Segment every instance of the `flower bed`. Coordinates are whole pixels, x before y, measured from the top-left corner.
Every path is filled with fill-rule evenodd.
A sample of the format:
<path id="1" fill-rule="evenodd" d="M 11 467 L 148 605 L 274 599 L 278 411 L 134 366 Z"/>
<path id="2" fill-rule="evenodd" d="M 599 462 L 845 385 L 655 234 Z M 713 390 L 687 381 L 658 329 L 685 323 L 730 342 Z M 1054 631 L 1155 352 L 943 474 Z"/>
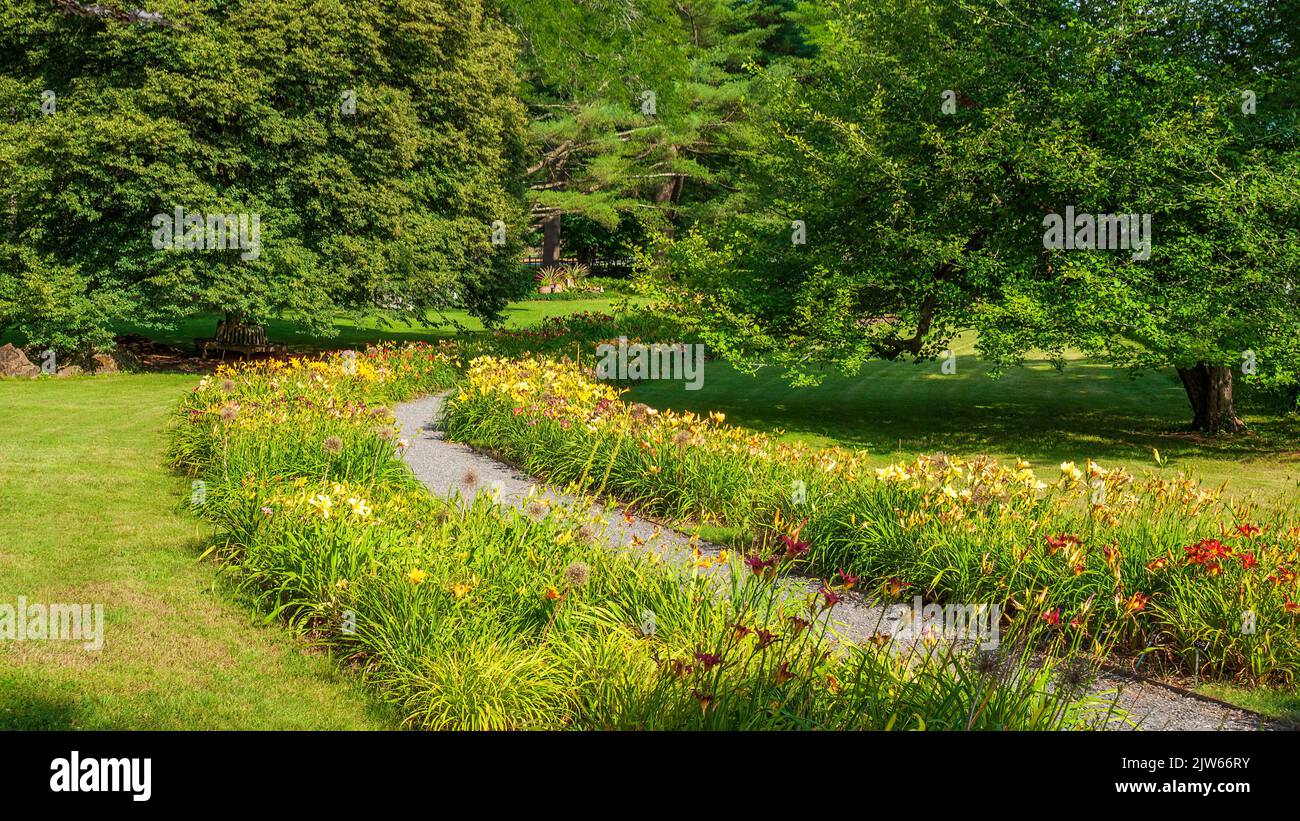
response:
<path id="1" fill-rule="evenodd" d="M 410 726 L 434 729 L 693 728 L 769 729 L 1072 728 L 1107 719 L 1107 710 L 1054 677 L 1053 664 L 1029 666 L 1011 650 L 973 662 L 938 643 L 904 657 L 869 643 L 863 647 L 832 646 L 818 621 L 826 599 L 790 600 L 766 581 L 736 568 L 726 582 L 644 557 L 606 550 L 578 512 L 536 501 L 524 511 L 500 510 L 482 495 L 468 508 L 429 496 L 398 457 L 405 444 L 389 409 L 390 403 L 450 385 L 458 377 L 453 354 L 426 346 L 388 347 L 359 354 L 222 368 L 181 401 L 170 430 L 172 458 L 195 477 L 194 509 L 214 524 L 218 534 L 211 549 L 231 579 L 260 604 L 360 672 L 376 692 L 397 705 Z M 564 390 L 595 403 L 606 397 L 602 388 L 571 379 Z"/>
<path id="2" fill-rule="evenodd" d="M 670 516 L 733 528 L 761 562 L 784 535 L 803 545 L 800 558 L 819 573 L 843 572 L 872 580 L 882 595 L 919 595 L 950 602 L 993 602 L 1045 625 L 1049 644 L 1090 647 L 1098 656 L 1121 652 L 1208 675 L 1293 684 L 1300 669 L 1299 528 L 1292 512 L 1232 501 L 1188 478 L 1137 477 L 1122 469 L 1066 463 L 1050 484 L 1039 479 L 1028 465 L 934 455 L 880 469 L 867 468 L 861 453 L 839 449 L 818 450 L 729 426 L 718 413 L 704 418 L 623 403 L 615 390 L 568 361 L 482 357 L 470 364 L 467 381 L 450 404 L 445 426 L 451 437 L 495 450 L 536 475 L 611 496 Z"/>

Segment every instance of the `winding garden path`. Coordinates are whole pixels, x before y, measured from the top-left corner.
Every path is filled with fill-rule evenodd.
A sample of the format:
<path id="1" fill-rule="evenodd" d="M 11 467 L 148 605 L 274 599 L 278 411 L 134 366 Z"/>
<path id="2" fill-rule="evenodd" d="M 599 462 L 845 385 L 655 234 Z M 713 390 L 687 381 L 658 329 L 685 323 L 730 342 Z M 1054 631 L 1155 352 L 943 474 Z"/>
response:
<path id="1" fill-rule="evenodd" d="M 540 483 L 511 466 L 460 443 L 448 442 L 436 427 L 443 396 L 433 395 L 397 405 L 394 412 L 411 445 L 403 455 L 416 476 L 434 493 L 446 499 L 458 495 L 467 504 L 480 493 L 491 493 L 499 503 L 523 509 L 536 496 L 567 505 L 586 504 L 574 497 Z M 1117 690 L 1119 704 L 1147 730 L 1237 730 L 1278 729 L 1282 727 L 1253 713 L 1152 683 L 1116 675 L 1099 678 L 1092 687 L 1096 690 Z M 596 536 L 613 549 L 634 549 L 654 551 L 671 560 L 689 561 L 696 547 L 706 556 L 722 548 L 641 517 L 625 515 L 621 510 L 590 504 L 587 511 L 598 524 Z M 850 593 L 829 612 L 839 635 L 847 641 L 862 641 L 878 631 L 889 632 L 898 616 L 884 606 L 873 603 L 860 594 Z M 787 578 L 782 581 L 797 593 L 817 589 L 818 581 L 805 578 Z"/>

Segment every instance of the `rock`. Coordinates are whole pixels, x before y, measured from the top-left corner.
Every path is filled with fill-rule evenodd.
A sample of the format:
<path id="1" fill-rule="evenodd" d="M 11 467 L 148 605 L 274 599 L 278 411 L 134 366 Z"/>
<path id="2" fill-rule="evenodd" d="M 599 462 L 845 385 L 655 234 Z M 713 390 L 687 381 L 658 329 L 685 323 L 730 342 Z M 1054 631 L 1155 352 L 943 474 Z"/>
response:
<path id="1" fill-rule="evenodd" d="M 58 369 L 56 376 L 61 377 L 78 376 L 84 373 L 83 369 L 79 366 L 75 365 L 69 365 Z"/>
<path id="2" fill-rule="evenodd" d="M 96 374 L 111 373 L 119 372 L 120 369 L 116 360 L 111 355 L 103 353 L 97 353 L 90 358 L 90 362 Z"/>
<path id="3" fill-rule="evenodd" d="M 0 345 L 0 376 L 36 377 L 41 373 L 40 368 L 32 363 L 22 351 L 11 344 Z"/>

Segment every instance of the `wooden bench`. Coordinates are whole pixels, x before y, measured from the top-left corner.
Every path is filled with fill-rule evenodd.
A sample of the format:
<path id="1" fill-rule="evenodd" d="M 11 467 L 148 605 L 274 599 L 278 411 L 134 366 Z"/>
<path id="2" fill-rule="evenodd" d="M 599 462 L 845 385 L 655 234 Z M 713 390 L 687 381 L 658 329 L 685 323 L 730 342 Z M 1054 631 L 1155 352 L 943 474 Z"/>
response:
<path id="1" fill-rule="evenodd" d="M 265 326 L 259 325 L 250 325 L 236 322 L 218 321 L 216 335 L 211 338 L 194 339 L 196 348 L 202 358 L 207 358 L 210 351 L 220 351 L 223 359 L 227 351 L 239 353 L 246 357 L 258 354 L 280 355 L 285 353 L 287 349 L 283 343 L 272 343 L 267 341 Z"/>

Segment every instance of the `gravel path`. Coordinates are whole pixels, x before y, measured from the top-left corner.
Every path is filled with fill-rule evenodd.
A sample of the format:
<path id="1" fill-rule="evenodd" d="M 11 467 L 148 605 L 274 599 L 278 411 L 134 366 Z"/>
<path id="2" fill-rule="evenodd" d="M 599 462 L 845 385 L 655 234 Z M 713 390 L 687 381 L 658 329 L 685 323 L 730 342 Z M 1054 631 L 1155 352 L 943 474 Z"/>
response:
<path id="1" fill-rule="evenodd" d="M 537 497 L 555 504 L 576 505 L 580 500 L 535 481 L 509 465 L 462 444 L 446 441 L 436 425 L 443 397 L 435 395 L 396 405 L 394 412 L 410 444 L 403 457 L 418 478 L 435 494 L 449 499 L 457 494 L 466 505 L 481 493 L 491 494 L 499 503 L 521 508 Z M 1117 690 L 1119 704 L 1146 730 L 1246 730 L 1282 728 L 1248 712 L 1190 696 L 1155 684 L 1108 674 L 1094 683 L 1094 690 Z M 716 553 L 722 548 L 644 518 L 594 504 L 588 506 L 595 536 L 613 549 L 653 551 L 670 560 L 688 562 L 697 548 L 704 557 Z M 841 639 L 854 642 L 865 640 L 878 631 L 890 634 L 899 617 L 898 608 L 873 604 L 860 594 L 850 593 L 829 612 Z M 820 585 L 815 579 L 787 578 L 781 581 L 794 595 L 812 591 Z M 710 572 L 728 573 L 725 564 Z"/>

